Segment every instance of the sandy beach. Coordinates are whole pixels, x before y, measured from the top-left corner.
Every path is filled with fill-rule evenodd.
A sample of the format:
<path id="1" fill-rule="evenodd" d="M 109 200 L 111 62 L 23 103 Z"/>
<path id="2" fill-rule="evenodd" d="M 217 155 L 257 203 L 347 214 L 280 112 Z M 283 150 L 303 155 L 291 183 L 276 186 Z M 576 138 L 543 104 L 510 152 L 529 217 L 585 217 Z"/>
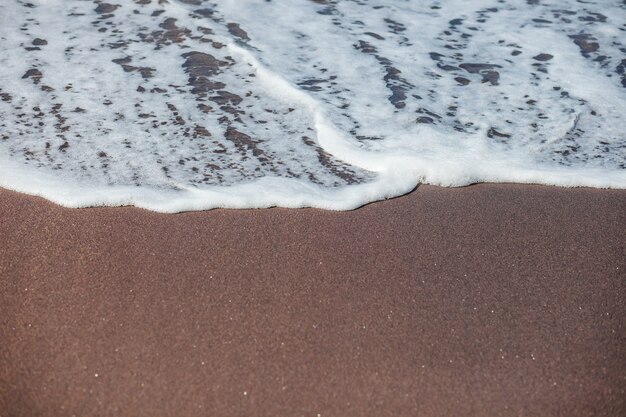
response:
<path id="1" fill-rule="evenodd" d="M 514 416 L 617 416 L 626 414 L 626 191 L 511 185 L 478 185 L 457 189 L 422 186 L 407 196 L 372 204 L 348 213 L 307 209 L 219 210 L 167 215 L 131 208 L 66 209 L 42 199 L 0 189 L 0 416 Z"/>

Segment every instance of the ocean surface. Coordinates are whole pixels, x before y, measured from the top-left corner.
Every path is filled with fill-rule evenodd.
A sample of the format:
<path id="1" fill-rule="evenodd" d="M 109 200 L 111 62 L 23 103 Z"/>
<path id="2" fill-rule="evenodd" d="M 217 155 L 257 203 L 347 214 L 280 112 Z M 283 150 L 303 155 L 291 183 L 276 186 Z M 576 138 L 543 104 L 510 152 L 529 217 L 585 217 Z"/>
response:
<path id="1" fill-rule="evenodd" d="M 408 192 L 421 182 L 454 187 L 479 182 L 510 182 L 578 186 L 626 188 L 626 0 L 155 0 L 1 0 L 0 5 L 0 186 L 43 197 L 66 206 L 132 205 L 167 212 L 227 207 L 316 207 L 341 211 Z"/>

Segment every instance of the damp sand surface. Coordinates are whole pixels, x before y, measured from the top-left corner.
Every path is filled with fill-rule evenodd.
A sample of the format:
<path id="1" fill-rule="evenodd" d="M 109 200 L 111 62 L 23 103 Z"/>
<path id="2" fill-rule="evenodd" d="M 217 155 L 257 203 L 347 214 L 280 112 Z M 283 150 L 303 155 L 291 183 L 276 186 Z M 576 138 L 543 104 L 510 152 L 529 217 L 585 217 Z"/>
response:
<path id="1" fill-rule="evenodd" d="M 0 277 L 0 413 L 13 416 L 229 415 L 489 416 L 618 416 L 626 410 L 623 376 L 626 372 L 625 307 L 626 195 L 624 191 L 512 185 L 481 185 L 454 189 L 422 186 L 412 194 L 345 213 L 312 209 L 224 210 L 166 215 L 133 208 L 65 209 L 42 199 L 0 189 Z"/>

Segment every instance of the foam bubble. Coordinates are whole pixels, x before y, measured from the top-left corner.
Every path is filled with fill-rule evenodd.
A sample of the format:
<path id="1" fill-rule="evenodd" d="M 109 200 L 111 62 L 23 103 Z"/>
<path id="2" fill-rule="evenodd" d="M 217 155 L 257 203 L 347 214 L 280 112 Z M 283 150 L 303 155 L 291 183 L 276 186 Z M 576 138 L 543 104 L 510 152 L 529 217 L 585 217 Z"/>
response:
<path id="1" fill-rule="evenodd" d="M 65 206 L 132 205 L 167 212 L 227 207 L 308 206 L 342 210 L 408 192 L 419 183 L 459 186 L 477 182 L 517 182 L 559 185 L 626 188 L 626 139 L 623 132 L 626 85 L 623 36 L 626 7 L 618 1 L 592 1 L 573 5 L 567 1 L 536 2 L 516 0 L 441 1 L 227 0 L 217 2 L 193 0 L 163 2 L 121 0 L 111 4 L 103 1 L 13 0 L 0 4 L 0 37 L 4 49 L 0 57 L 0 186 L 42 196 Z"/>

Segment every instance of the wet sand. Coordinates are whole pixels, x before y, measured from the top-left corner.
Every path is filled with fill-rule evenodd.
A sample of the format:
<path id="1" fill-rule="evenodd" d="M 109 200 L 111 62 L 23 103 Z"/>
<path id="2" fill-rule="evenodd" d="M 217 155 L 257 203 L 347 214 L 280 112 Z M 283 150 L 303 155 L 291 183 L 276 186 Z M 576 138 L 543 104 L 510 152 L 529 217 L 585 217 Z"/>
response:
<path id="1" fill-rule="evenodd" d="M 457 190 L 423 186 L 409 195 L 344 213 L 279 209 L 206 212 L 164 215 L 131 208 L 65 209 L 36 197 L 0 190 L 0 416 L 170 416 L 174 415 L 239 416 L 617 416 L 626 413 L 626 192 L 513 185 L 477 185 Z"/>

